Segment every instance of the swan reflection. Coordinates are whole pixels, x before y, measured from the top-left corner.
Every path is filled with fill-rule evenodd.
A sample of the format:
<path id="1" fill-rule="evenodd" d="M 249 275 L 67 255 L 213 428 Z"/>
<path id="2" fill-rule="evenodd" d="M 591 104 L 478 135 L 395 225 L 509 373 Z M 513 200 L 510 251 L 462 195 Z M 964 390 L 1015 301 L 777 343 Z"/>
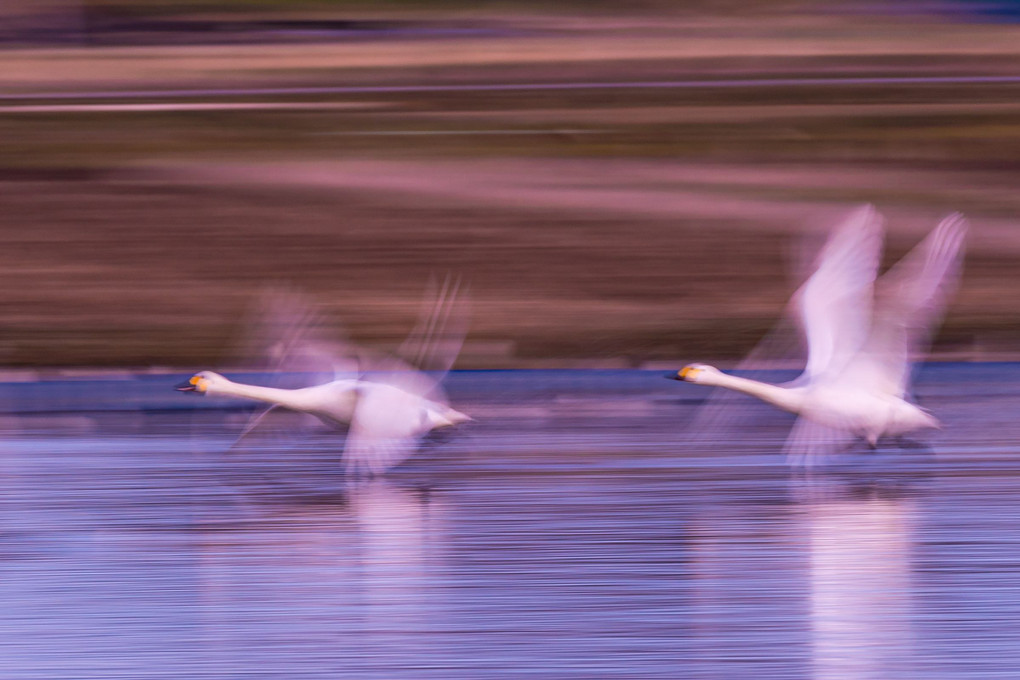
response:
<path id="1" fill-rule="evenodd" d="M 864 487 L 855 494 L 823 484 L 808 487 L 808 498 L 803 507 L 809 551 L 810 617 L 813 675 L 816 680 L 849 680 L 890 677 L 911 667 L 914 642 L 912 619 L 911 547 L 914 539 L 916 508 L 911 499 L 885 494 L 877 487 Z"/>
<path id="2" fill-rule="evenodd" d="M 400 620 L 412 615 L 424 589 L 423 581 L 426 576 L 427 538 L 429 532 L 427 494 L 400 488 L 378 478 L 369 483 L 358 485 L 350 493 L 348 504 L 358 529 L 363 596 L 372 620 L 393 616 Z"/>
<path id="3" fill-rule="evenodd" d="M 229 664 L 233 649 L 254 647 L 253 656 L 270 667 L 288 657 L 278 642 L 285 637 L 295 648 L 313 649 L 317 640 L 330 639 L 336 653 L 358 661 L 366 669 L 381 663 L 391 668 L 412 662 L 418 632 L 427 631 L 431 590 L 425 586 L 428 578 L 427 545 L 434 508 L 423 491 L 397 487 L 383 480 L 351 486 L 324 502 L 308 497 L 293 497 L 283 506 L 278 496 L 271 504 L 251 506 L 259 516 L 246 515 L 241 525 L 212 527 L 207 534 L 200 563 L 203 642 L 210 657 Z"/>

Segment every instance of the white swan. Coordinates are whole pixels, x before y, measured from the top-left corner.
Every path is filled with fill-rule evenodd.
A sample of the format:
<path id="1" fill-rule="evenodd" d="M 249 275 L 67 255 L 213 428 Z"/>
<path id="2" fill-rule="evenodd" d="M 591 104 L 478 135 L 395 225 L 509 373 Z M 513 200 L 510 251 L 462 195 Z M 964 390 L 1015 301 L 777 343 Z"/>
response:
<path id="1" fill-rule="evenodd" d="M 178 390 L 216 397 L 232 397 L 260 401 L 271 406 L 251 420 L 238 440 L 255 428 L 270 410 L 278 407 L 314 416 L 327 425 L 348 428 L 343 459 L 349 473 L 377 475 L 408 457 L 421 437 L 431 430 L 470 421 L 470 417 L 450 407 L 438 382 L 456 358 L 463 336 L 439 338 L 448 327 L 456 292 L 448 280 L 429 315 L 423 318 L 401 350 L 414 356 L 423 363 L 431 358 L 440 375 L 428 375 L 416 370 L 396 356 L 377 361 L 372 371 L 353 378 L 338 378 L 326 383 L 293 389 L 238 383 L 212 371 L 201 371 L 177 386 Z M 274 348 L 286 343 L 285 352 L 301 354 L 304 361 L 312 353 L 326 358 L 330 351 L 318 342 L 314 346 L 293 338 L 308 337 L 303 329 L 288 327 L 280 335 L 290 338 L 284 343 L 274 343 Z M 308 319 L 310 315 L 302 313 L 292 316 Z M 335 366 L 335 356 L 328 356 Z"/>
<path id="2" fill-rule="evenodd" d="M 208 396 L 250 399 L 312 415 L 328 425 L 349 428 L 343 459 L 351 472 L 378 474 L 403 460 L 412 452 L 418 438 L 432 430 L 469 421 L 470 417 L 451 408 L 442 401 L 433 401 L 421 395 L 390 384 L 363 379 L 343 379 L 316 386 L 294 389 L 265 387 L 235 382 L 213 371 L 201 371 L 176 389 L 183 391 L 192 391 Z"/>
<path id="3" fill-rule="evenodd" d="M 720 387 L 748 394 L 800 417 L 784 447 L 791 463 L 812 463 L 813 454 L 830 450 L 834 443 L 849 436 L 864 438 L 873 448 L 883 436 L 900 436 L 920 429 L 940 427 L 936 418 L 907 400 L 912 358 L 918 353 L 939 316 L 960 267 L 967 222 L 958 213 L 945 218 L 925 240 L 875 283 L 883 236 L 882 221 L 870 205 L 859 210 L 831 234 L 816 261 L 811 275 L 795 294 L 791 302 L 806 340 L 808 356 L 803 374 L 790 383 L 775 385 L 727 374 L 705 364 L 689 364 L 672 377 L 689 382 Z"/>

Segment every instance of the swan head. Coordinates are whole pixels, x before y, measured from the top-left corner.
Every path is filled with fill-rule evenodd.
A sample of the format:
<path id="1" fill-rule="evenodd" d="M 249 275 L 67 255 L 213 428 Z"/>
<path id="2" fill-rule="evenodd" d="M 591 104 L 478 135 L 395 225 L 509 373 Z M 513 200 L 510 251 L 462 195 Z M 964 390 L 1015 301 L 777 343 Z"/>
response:
<path id="1" fill-rule="evenodd" d="M 672 376 L 667 376 L 677 380 L 695 383 L 704 383 L 711 382 L 713 378 L 721 373 L 719 370 L 714 367 L 703 364 L 691 364 L 686 366 Z"/>
<path id="2" fill-rule="evenodd" d="M 205 394 L 211 388 L 226 381 L 224 377 L 216 373 L 209 371 L 202 371 L 192 376 L 189 380 L 174 386 L 179 391 L 192 392 L 201 394 Z"/>

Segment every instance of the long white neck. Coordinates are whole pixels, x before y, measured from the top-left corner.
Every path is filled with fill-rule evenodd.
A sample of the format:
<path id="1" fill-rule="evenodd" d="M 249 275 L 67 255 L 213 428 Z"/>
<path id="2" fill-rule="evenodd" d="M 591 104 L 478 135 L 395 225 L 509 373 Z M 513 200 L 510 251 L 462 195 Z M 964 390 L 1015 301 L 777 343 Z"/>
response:
<path id="1" fill-rule="evenodd" d="M 224 378 L 220 380 L 206 391 L 206 395 L 213 396 L 237 397 L 270 403 L 293 408 L 293 390 L 265 387 L 233 382 Z"/>
<path id="2" fill-rule="evenodd" d="M 783 387 L 719 372 L 711 374 L 699 382 L 703 384 L 721 387 L 750 395 L 775 406 L 782 410 L 797 414 L 803 406 L 803 394 L 801 389 Z"/>

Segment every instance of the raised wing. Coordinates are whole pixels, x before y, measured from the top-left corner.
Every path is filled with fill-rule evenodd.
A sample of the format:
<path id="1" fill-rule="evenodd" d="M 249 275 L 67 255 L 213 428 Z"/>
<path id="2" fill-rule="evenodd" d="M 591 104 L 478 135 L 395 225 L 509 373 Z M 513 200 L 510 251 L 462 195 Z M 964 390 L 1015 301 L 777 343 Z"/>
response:
<path id="1" fill-rule="evenodd" d="M 860 356 L 847 370 L 846 380 L 867 381 L 868 385 L 902 398 L 907 392 L 912 362 L 927 349 L 931 336 L 940 322 L 947 300 L 956 287 L 962 266 L 967 223 L 963 216 L 957 213 L 947 217 L 918 245 L 880 279 L 877 287 L 874 318 L 869 338 Z"/>
<path id="2" fill-rule="evenodd" d="M 397 356 L 420 370 L 431 372 L 439 381 L 451 369 L 462 347 L 468 329 L 469 301 L 467 287 L 463 286 L 460 278 L 448 275 L 440 286 L 434 277 L 429 281 L 418 322 L 408 337 L 396 352 Z"/>
<path id="3" fill-rule="evenodd" d="M 324 317 L 306 297 L 288 288 L 276 286 L 265 289 L 253 304 L 244 328 L 240 354 L 247 367 L 273 374 L 278 377 L 276 386 L 294 388 L 326 383 L 341 377 L 353 377 L 359 370 L 359 349 L 345 339 L 340 327 L 329 327 Z"/>
<path id="4" fill-rule="evenodd" d="M 393 356 L 369 359 L 365 364 L 367 380 L 390 384 L 417 395 L 437 401 L 445 400 L 439 384 L 452 367 L 461 349 L 468 329 L 469 301 L 466 289 L 458 278 L 448 276 L 440 286 L 432 278 L 427 289 L 419 319 L 415 327 Z"/>
<path id="5" fill-rule="evenodd" d="M 809 382 L 836 376 L 866 342 L 871 321 L 874 283 L 879 262 L 883 237 L 882 219 L 869 204 L 857 210 L 832 233 L 817 258 L 813 273 L 795 294 L 791 302 L 798 316 L 807 344 L 807 363 L 801 381 Z"/>
<path id="6" fill-rule="evenodd" d="M 279 285 L 265 288 L 252 304 L 242 331 L 239 353 L 242 366 L 265 374 L 259 384 L 280 388 L 293 389 L 328 383 L 340 377 L 356 377 L 360 366 L 359 349 L 345 340 L 339 328 L 330 328 L 323 316 L 306 297 L 291 289 Z M 269 433 L 283 440 L 301 430 L 316 426 L 318 420 L 311 415 L 293 413 L 267 406 L 260 406 L 253 411 L 234 445 L 238 445 L 256 430 L 263 434 Z"/>
<path id="7" fill-rule="evenodd" d="M 846 363 L 865 341 L 870 320 L 873 287 L 882 241 L 881 219 L 872 206 L 863 206 L 855 211 L 833 230 L 820 248 L 805 239 L 795 256 L 796 273 L 803 282 L 792 297 L 783 316 L 763 339 L 731 372 L 756 371 L 755 379 L 782 381 L 786 387 L 801 387 Z M 743 434 L 756 432 L 756 424 L 776 422 L 776 415 L 772 407 L 754 398 L 718 387 L 712 391 L 688 428 L 694 443 L 716 440 L 723 431 L 729 444 Z M 793 369 L 806 364 L 800 375 L 792 380 L 788 377 Z M 759 435 L 748 434 L 757 446 Z"/>

